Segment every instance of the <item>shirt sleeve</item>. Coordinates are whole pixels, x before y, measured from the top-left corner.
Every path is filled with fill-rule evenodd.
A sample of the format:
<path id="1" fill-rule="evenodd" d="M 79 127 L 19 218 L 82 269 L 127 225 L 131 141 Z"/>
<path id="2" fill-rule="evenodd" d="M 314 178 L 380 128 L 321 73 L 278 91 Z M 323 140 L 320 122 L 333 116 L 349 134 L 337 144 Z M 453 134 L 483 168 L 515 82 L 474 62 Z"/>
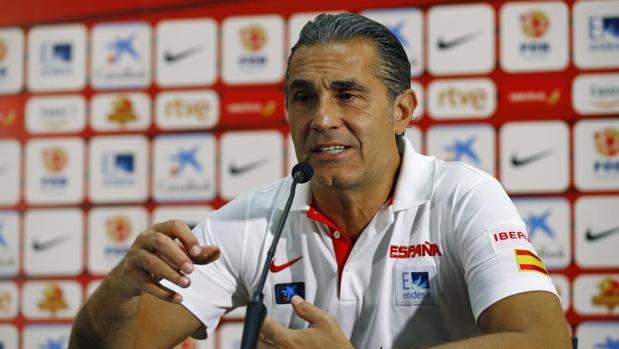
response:
<path id="1" fill-rule="evenodd" d="M 485 309 L 502 299 L 515 294 L 530 291 L 546 291 L 557 295 L 556 289 L 528 237 L 525 224 L 520 217 L 515 207 L 498 181 L 488 176 L 483 179 L 470 190 L 457 200 L 453 223 L 455 228 L 455 234 L 458 258 L 463 268 L 473 313 L 476 320 Z"/>

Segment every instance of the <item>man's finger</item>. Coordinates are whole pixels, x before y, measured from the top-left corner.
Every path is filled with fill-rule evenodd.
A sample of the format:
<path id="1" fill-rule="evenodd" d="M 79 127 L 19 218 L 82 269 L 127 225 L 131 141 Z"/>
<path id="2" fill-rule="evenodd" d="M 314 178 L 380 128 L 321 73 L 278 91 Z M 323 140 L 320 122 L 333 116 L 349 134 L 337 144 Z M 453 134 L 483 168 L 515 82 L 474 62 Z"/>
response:
<path id="1" fill-rule="evenodd" d="M 261 332 L 264 341 L 274 343 L 275 345 L 278 343 L 278 339 L 287 334 L 290 330 L 282 325 L 276 321 L 266 318 L 262 327 Z"/>
<path id="2" fill-rule="evenodd" d="M 305 301 L 304 299 L 297 295 L 296 295 L 291 299 L 291 303 L 294 309 L 298 316 L 305 320 L 314 325 L 324 323 L 328 321 L 331 316 L 329 313 Z"/>
<path id="3" fill-rule="evenodd" d="M 194 263 L 203 265 L 204 264 L 208 264 L 218 259 L 220 255 L 220 250 L 217 246 L 211 245 L 207 245 L 205 246 L 200 246 L 200 252 L 197 256 L 193 256 L 192 259 Z"/>
<path id="4" fill-rule="evenodd" d="M 152 228 L 153 229 L 169 236 L 173 239 L 178 238 L 186 250 L 191 256 L 195 257 L 200 255 L 201 251 L 199 244 L 197 239 L 188 226 L 184 221 L 178 220 L 171 220 L 161 223 L 154 224 Z"/>

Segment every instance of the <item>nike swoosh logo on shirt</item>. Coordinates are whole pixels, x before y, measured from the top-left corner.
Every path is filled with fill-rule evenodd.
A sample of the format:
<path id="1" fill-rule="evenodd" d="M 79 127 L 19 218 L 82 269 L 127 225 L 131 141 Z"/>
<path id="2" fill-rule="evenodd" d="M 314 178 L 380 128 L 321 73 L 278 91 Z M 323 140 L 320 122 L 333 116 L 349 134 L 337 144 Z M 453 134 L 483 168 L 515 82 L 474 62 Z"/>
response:
<path id="1" fill-rule="evenodd" d="M 178 61 L 193 55 L 199 52 L 203 49 L 203 46 L 196 46 L 189 48 L 179 52 L 174 52 L 166 51 L 164 54 L 164 58 L 167 63 L 174 63 Z"/>
<path id="2" fill-rule="evenodd" d="M 286 263 L 280 265 L 276 265 L 274 260 L 271 262 L 270 269 L 271 272 L 276 273 L 281 271 L 291 266 L 304 257 L 300 256 L 296 258 L 291 260 Z"/>
<path id="3" fill-rule="evenodd" d="M 525 157 L 519 157 L 515 154 L 512 154 L 511 158 L 511 162 L 513 166 L 518 167 L 523 166 L 546 157 L 550 155 L 553 151 L 552 149 L 549 149 L 544 151 Z"/>
<path id="4" fill-rule="evenodd" d="M 51 248 L 62 243 L 67 240 L 68 240 L 69 236 L 67 235 L 64 235 L 43 241 L 41 241 L 36 238 L 32 241 L 32 246 L 35 251 L 40 252 Z"/>
<path id="5" fill-rule="evenodd" d="M 446 50 L 465 43 L 473 39 L 480 34 L 478 33 L 480 32 L 474 32 L 456 38 L 451 40 L 446 40 L 442 37 L 439 37 L 437 44 L 438 48 L 441 50 Z"/>
<path id="6" fill-rule="evenodd" d="M 594 241 L 605 237 L 613 234 L 619 232 L 619 226 L 613 228 L 599 232 L 595 232 L 595 233 L 590 229 L 592 228 L 587 228 L 585 237 L 587 241 Z"/>
<path id="7" fill-rule="evenodd" d="M 267 159 L 260 159 L 253 161 L 243 165 L 239 166 L 235 163 L 230 164 L 229 169 L 230 174 L 235 175 L 239 175 L 254 169 L 263 165 L 269 160 Z"/>

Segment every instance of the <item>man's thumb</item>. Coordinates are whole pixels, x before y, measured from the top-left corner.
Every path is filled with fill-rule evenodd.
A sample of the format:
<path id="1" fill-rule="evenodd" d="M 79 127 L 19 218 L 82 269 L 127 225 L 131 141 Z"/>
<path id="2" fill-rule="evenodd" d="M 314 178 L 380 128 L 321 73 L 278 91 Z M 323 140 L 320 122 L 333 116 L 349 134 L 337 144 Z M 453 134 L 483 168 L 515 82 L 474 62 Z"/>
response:
<path id="1" fill-rule="evenodd" d="M 323 310 L 305 301 L 304 299 L 297 295 L 296 295 L 291 299 L 291 303 L 294 309 L 298 316 L 307 321 L 311 324 L 317 324 L 325 320 L 329 314 Z"/>

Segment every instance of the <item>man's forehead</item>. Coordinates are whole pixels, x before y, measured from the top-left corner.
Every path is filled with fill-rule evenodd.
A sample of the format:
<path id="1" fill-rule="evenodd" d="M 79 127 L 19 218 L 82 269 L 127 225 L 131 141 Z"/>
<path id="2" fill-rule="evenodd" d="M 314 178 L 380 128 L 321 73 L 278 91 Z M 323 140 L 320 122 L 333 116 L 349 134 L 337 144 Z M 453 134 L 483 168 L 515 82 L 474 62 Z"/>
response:
<path id="1" fill-rule="evenodd" d="M 304 89 L 315 89 L 317 84 L 319 84 L 328 89 L 333 89 L 337 90 L 344 89 L 356 89 L 360 90 L 365 89 L 364 84 L 359 80 L 353 77 L 347 78 L 336 78 L 322 77 L 317 81 L 305 79 L 294 79 L 290 80 L 287 84 L 287 90 Z"/>

